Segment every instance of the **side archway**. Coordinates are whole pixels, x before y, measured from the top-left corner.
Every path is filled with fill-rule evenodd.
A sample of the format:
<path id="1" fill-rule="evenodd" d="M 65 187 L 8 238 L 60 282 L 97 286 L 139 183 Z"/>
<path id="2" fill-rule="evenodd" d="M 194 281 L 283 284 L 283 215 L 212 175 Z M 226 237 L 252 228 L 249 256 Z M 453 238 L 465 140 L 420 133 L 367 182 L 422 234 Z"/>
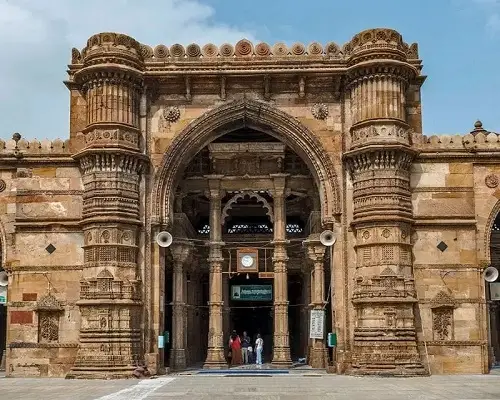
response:
<path id="1" fill-rule="evenodd" d="M 169 147 L 155 176 L 152 203 L 153 224 L 168 225 L 172 223 L 173 199 L 176 185 L 182 172 L 190 161 L 198 151 L 220 136 L 240 128 L 248 127 L 269 134 L 287 145 L 300 156 L 309 167 L 319 191 L 321 203 L 322 225 L 333 224 L 334 216 L 340 214 L 340 197 L 337 179 L 332 161 L 322 145 L 313 133 L 292 116 L 264 102 L 245 99 L 231 102 L 208 112 L 191 123 L 178 134 Z"/>
<path id="2" fill-rule="evenodd" d="M 482 253 L 482 259 L 490 263 L 491 261 L 491 253 L 490 248 L 491 244 L 492 232 L 496 220 L 500 213 L 500 200 L 495 203 L 495 204 L 488 218 L 487 222 L 485 226 L 484 239 Z"/>

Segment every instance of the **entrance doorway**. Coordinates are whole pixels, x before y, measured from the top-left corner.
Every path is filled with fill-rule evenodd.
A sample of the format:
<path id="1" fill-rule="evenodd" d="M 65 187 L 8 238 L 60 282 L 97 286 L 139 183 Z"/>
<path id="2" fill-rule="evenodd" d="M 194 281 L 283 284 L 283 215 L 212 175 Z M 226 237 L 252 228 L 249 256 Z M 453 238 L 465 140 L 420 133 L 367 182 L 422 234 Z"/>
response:
<path id="1" fill-rule="evenodd" d="M 248 299 L 243 297 L 239 299 L 235 295 L 235 288 L 247 288 L 251 287 L 256 288 L 262 287 L 263 291 L 273 285 L 272 279 L 260 279 L 256 277 L 250 277 L 242 274 L 235 276 L 230 279 L 228 288 L 230 295 L 229 308 L 230 306 L 230 332 L 235 330 L 241 337 L 245 331 L 251 339 L 252 348 L 259 333 L 264 341 L 263 362 L 271 362 L 272 358 L 273 338 L 273 300 L 267 298 L 265 293 L 260 299 Z"/>

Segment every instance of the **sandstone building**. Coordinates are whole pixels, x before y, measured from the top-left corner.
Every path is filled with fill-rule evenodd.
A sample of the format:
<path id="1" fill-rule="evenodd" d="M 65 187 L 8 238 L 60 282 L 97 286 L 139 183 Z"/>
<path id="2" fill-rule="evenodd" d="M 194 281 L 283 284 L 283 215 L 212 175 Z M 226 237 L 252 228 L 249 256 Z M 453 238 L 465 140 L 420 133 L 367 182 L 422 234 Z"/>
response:
<path id="1" fill-rule="evenodd" d="M 348 44 L 254 44 L 246 40 L 220 46 L 194 44 L 150 47 L 120 33 L 103 33 L 92 36 L 82 50 L 73 49 L 66 84 L 71 95 L 69 140 L 27 141 L 18 134 L 0 145 L 0 232 L 3 266 L 8 273 L 6 366 L 7 376 L 128 377 L 141 362 L 157 373 L 168 367 L 179 370 L 198 364 L 210 369 L 224 367 L 228 335 L 232 329 L 264 335 L 266 360 L 282 367 L 305 355 L 310 365 L 337 373 L 407 375 L 434 373 L 487 373 L 494 357 L 500 358 L 494 307 L 488 307 L 482 271 L 491 262 L 490 247 L 500 203 L 500 135 L 485 130 L 479 121 L 470 133 L 453 136 L 423 136 L 420 91 L 425 79 L 416 44 L 407 45 L 399 33 L 389 29 L 371 29 L 357 34 Z M 237 298 L 235 289 L 247 286 L 271 288 L 271 298 Z M 324 334 L 310 340 L 310 311 L 325 317 Z M 162 248 L 155 241 L 161 231 L 171 232 L 174 243 Z M 327 248 L 318 239 L 325 229 L 333 232 L 336 242 Z M 326 333 L 336 332 L 337 345 L 332 349 L 327 346 Z M 243 255 L 252 256 L 249 273 L 242 272 Z"/>

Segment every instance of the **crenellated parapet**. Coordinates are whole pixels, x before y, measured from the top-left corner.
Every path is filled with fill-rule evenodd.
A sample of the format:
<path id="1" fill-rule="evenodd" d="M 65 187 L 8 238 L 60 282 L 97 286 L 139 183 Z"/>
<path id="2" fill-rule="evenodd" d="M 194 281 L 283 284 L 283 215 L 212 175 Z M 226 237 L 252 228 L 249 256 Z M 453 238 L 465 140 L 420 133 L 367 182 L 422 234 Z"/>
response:
<path id="1" fill-rule="evenodd" d="M 67 155 L 71 154 L 70 145 L 70 141 L 60 139 L 50 140 L 46 139 L 41 141 L 36 139 L 28 140 L 21 138 L 17 141 L 13 139 L 5 141 L 0 139 L 0 156 L 7 155 L 16 155 L 16 154 L 29 156 L 34 155 Z"/>

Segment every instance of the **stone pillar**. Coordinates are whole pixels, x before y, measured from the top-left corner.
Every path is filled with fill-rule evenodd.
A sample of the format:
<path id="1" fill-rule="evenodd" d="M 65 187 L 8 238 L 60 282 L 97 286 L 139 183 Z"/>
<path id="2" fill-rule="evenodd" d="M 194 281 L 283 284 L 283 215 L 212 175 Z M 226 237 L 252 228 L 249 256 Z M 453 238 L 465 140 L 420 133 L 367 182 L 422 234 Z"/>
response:
<path id="1" fill-rule="evenodd" d="M 222 247 L 221 218 L 221 202 L 223 193 L 220 188 L 220 176 L 212 175 L 208 176 L 210 205 L 210 246 L 208 259 L 210 271 L 209 288 L 210 292 L 209 309 L 209 332 L 207 358 L 204 365 L 205 368 L 224 368 L 226 364 L 224 352 L 223 333 L 223 317 L 222 276 L 223 257 L 222 256 Z"/>
<path id="2" fill-rule="evenodd" d="M 82 132 L 84 137 L 85 147 L 73 157 L 80 162 L 84 188 L 82 218 L 82 227 L 84 235 L 84 259 L 79 304 L 81 314 L 79 348 L 74 366 L 67 378 L 113 378 L 130 377 L 138 364 L 143 362 L 141 318 L 142 302 L 141 274 L 138 270 L 137 260 L 140 228 L 141 223 L 139 185 L 147 160 L 140 147 L 139 105 L 142 91 L 143 78 L 142 74 L 143 64 L 139 43 L 127 36 L 113 33 L 103 33 L 92 36 L 82 54 L 83 68 L 73 74 L 74 85 L 78 86 L 85 96 L 87 104 L 86 128 Z"/>
<path id="3" fill-rule="evenodd" d="M 172 325 L 173 330 L 172 335 L 171 367 L 176 370 L 181 370 L 186 368 L 186 336 L 187 314 L 186 302 L 185 279 L 185 269 L 192 257 L 192 249 L 193 245 L 189 242 L 185 241 L 175 241 L 170 247 L 173 260 L 173 301 L 172 314 L 173 312 Z"/>
<path id="4" fill-rule="evenodd" d="M 410 167 L 416 152 L 412 149 L 410 129 L 406 121 L 406 91 L 410 82 L 414 81 L 420 72 L 407 61 L 406 49 L 401 37 L 397 32 L 386 29 L 377 29 L 363 32 L 356 36 L 348 46 L 351 68 L 347 78 L 351 97 L 351 113 L 353 125 L 350 129 L 350 149 L 345 155 L 353 186 L 353 228 L 356 238 L 356 269 L 355 286 L 352 299 L 356 310 L 352 369 L 354 373 L 363 374 L 411 375 L 425 373 L 417 345 L 414 310 L 417 302 L 412 268 L 411 232 L 413 223 L 410 184 Z M 364 61 L 370 56 L 369 65 Z"/>
<path id="5" fill-rule="evenodd" d="M 271 174 L 274 181 L 274 187 L 272 191 L 274 210 L 274 223 L 273 227 L 274 235 L 274 252 L 272 260 L 274 271 L 274 343 L 272 364 L 282 366 L 287 366 L 291 365 L 289 342 L 288 313 L 288 297 L 287 266 L 288 258 L 286 248 L 286 212 L 285 208 L 286 188 L 286 174 Z"/>
<path id="6" fill-rule="evenodd" d="M 323 310 L 324 313 L 326 304 L 324 290 L 325 285 L 324 272 L 324 262 L 325 246 L 320 243 L 319 239 L 319 235 L 316 234 L 309 238 L 305 243 L 307 250 L 307 254 L 309 259 L 312 263 L 310 308 L 313 310 Z M 322 339 L 310 339 L 310 348 L 309 352 L 310 356 L 309 363 L 312 367 L 321 369 L 326 367 L 328 359 L 328 355 L 324 338 Z"/>

